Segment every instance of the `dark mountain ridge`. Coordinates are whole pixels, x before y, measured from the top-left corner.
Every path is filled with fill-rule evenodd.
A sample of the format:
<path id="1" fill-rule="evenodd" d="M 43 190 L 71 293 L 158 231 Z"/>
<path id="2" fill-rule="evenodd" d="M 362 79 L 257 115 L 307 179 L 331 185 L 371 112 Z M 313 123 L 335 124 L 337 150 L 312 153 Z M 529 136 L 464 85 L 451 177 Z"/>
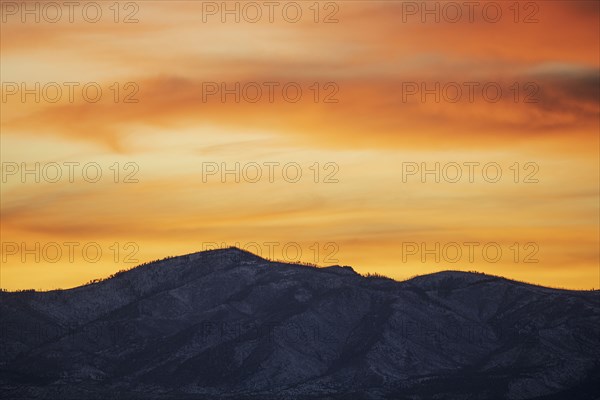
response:
<path id="1" fill-rule="evenodd" d="M 360 276 L 350 267 L 336 266 L 321 268 L 270 261 L 236 248 L 195 253 L 145 264 L 97 283 L 71 289 L 42 292 L 0 293 L 0 392 L 5 398 L 116 399 L 211 399 L 216 398 L 255 399 L 472 399 L 525 399 L 600 398 L 600 393 L 593 383 L 600 377 L 600 311 L 598 291 L 577 291 L 552 289 L 482 274 L 447 271 L 398 282 L 390 279 Z"/>

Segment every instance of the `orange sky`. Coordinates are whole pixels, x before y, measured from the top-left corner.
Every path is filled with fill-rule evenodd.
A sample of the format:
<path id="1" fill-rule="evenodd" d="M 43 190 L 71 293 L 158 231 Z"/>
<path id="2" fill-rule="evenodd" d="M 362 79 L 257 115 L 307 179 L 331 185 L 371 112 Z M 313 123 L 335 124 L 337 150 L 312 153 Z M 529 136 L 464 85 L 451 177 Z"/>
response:
<path id="1" fill-rule="evenodd" d="M 416 2 L 370 1 L 296 2 L 303 13 L 296 23 L 291 2 L 279 2 L 270 20 L 265 2 L 255 2 L 264 14 L 255 24 L 244 19 L 254 19 L 255 10 L 240 2 L 240 23 L 233 14 L 221 16 L 221 2 L 165 1 L 120 2 L 119 15 L 109 2 L 100 2 L 102 14 L 93 24 L 94 10 L 73 9 L 72 19 L 61 1 L 61 19 L 46 2 L 1 2 L 1 148 L 2 168 L 1 207 L 2 261 L 0 286 L 7 289 L 72 287 L 146 261 L 210 248 L 213 243 L 236 245 L 282 260 L 352 265 L 360 272 L 379 272 L 398 279 L 448 269 L 475 270 L 551 286 L 588 289 L 600 287 L 599 246 L 599 13 L 598 1 L 478 2 L 471 17 L 466 7 L 454 23 L 456 2 L 428 2 L 439 10 L 439 23 Z M 223 184 L 219 173 L 203 177 L 203 169 L 224 164 L 232 170 L 237 162 L 251 181 L 258 163 L 263 177 L 254 183 L 228 174 Z M 234 87 L 246 88 L 238 104 L 234 95 L 208 94 L 207 88 Z M 420 168 L 433 168 L 440 165 L 440 182 L 431 174 L 421 178 Z M 102 177 L 96 182 L 87 182 L 81 168 L 89 165 L 87 181 L 99 167 Z M 284 85 L 290 98 L 300 86 L 303 95 L 297 102 L 285 101 Z M 436 88 L 442 88 L 439 100 L 431 93 L 423 98 L 421 88 Z M 38 163 L 42 177 L 22 174 L 23 165 L 32 170 Z M 83 87 L 89 100 L 99 86 L 103 94 L 95 104 L 84 98 Z M 451 183 L 455 165 L 460 165 L 463 178 Z M 498 167 L 503 174 L 497 182 L 486 181 Z M 270 182 L 268 163 L 279 163 Z M 35 90 L 40 85 L 39 100 L 21 89 Z M 473 183 L 468 180 L 469 163 L 474 166 Z M 63 177 L 52 181 L 57 164 Z M 420 169 L 414 175 L 405 175 L 414 165 Z M 73 83 L 73 99 L 69 99 L 68 82 Z M 257 85 L 263 94 L 253 101 Z M 268 85 L 274 88 L 272 102 L 268 95 Z M 297 167 L 303 175 L 293 183 Z M 496 9 L 503 14 L 492 22 Z M 463 256 L 454 262 L 457 248 Z M 502 96 L 492 100 L 498 87 Z M 94 263 L 96 249 L 103 253 Z"/>

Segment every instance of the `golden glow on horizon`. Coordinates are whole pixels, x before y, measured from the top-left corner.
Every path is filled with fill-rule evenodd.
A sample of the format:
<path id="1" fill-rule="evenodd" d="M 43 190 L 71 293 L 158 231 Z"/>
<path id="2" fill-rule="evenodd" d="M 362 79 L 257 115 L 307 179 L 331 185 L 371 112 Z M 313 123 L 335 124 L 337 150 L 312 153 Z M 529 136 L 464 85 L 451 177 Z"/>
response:
<path id="1" fill-rule="evenodd" d="M 11 17 L 1 24 L 0 42 L 2 83 L 25 83 L 30 89 L 38 82 L 98 82 L 104 95 L 98 103 L 85 102 L 78 93 L 72 103 L 65 94 L 57 103 L 22 101 L 20 95 L 8 95 L 3 85 L 0 122 L 2 165 L 46 163 L 98 163 L 104 176 L 97 184 L 84 181 L 78 168 L 74 184 L 63 178 L 59 182 L 22 183 L 20 174 L 10 175 L 2 182 L 0 206 L 3 249 L 0 286 L 8 290 L 70 288 L 153 259 L 199 251 L 213 243 L 253 248 L 249 243 L 260 243 L 262 255 L 285 260 L 284 244 L 298 242 L 304 262 L 351 265 L 359 272 L 382 273 L 397 279 L 448 269 L 475 270 L 549 286 L 581 289 L 600 288 L 599 221 L 599 3 L 594 1 L 539 2 L 538 23 L 514 23 L 510 12 L 499 22 L 421 23 L 417 17 L 402 23 L 402 2 L 339 2 L 338 23 L 313 23 L 311 13 L 300 22 L 221 23 L 216 17 L 203 24 L 201 2 L 139 1 L 138 24 L 113 23 L 111 14 L 98 23 L 23 23 Z M 203 82 L 258 82 L 297 82 L 303 89 L 303 98 L 296 103 L 285 102 L 279 91 L 274 101 L 222 103 L 217 95 L 203 101 Z M 504 95 L 499 101 L 420 102 L 417 95 L 403 102 L 402 89 L 404 83 L 471 82 L 498 82 Z M 417 174 L 403 182 L 402 171 L 408 162 L 448 165 L 453 162 L 499 163 L 504 177 L 499 183 L 488 183 L 478 175 L 476 181 L 421 183 Z M 226 163 L 230 168 L 236 163 L 298 163 L 304 177 L 295 184 L 278 169 L 272 183 L 265 177 L 258 182 L 221 183 L 216 174 L 203 183 L 202 163 Z M 403 259 L 411 243 L 425 243 L 428 249 L 457 242 L 465 252 L 470 242 L 499 245 L 504 256 L 495 263 L 477 249 L 472 263 L 465 257 L 454 264 L 450 252 L 437 263 L 431 254 L 422 262 L 420 253 Z M 515 103 L 512 89 L 514 82 L 539 84 L 540 103 L 525 103 L 526 89 Z M 319 82 L 320 99 L 332 92 L 323 85 L 333 81 L 339 88 L 337 103 L 313 102 L 313 82 Z M 40 262 L 5 243 L 34 248 L 37 242 L 49 252 Z M 95 242 L 104 252 L 96 263 L 81 254 L 82 246 Z M 537 164 L 536 183 L 523 183 L 529 163 Z M 63 255 L 55 262 L 47 262 L 55 256 L 49 243 L 59 243 Z M 71 262 L 64 242 L 80 242 Z M 134 90 L 126 82 L 137 84 L 136 103 L 122 102 Z M 336 163 L 335 183 L 323 182 L 335 168 L 326 163 Z M 119 102 L 113 102 L 113 83 L 119 82 Z M 130 172 L 139 183 L 122 183 Z M 271 241 L 279 243 L 274 254 L 268 254 Z M 515 162 L 520 172 L 517 184 L 513 178 Z M 288 246 L 290 261 L 296 260 L 294 249 Z M 115 162 L 120 173 L 114 184 Z M 539 262 L 523 262 L 528 255 Z"/>

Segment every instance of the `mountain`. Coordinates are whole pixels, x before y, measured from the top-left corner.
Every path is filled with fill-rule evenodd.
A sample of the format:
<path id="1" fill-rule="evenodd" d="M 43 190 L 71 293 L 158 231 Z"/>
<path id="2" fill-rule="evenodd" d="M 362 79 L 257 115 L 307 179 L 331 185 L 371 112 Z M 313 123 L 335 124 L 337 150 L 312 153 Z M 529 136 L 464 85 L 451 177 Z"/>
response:
<path id="1" fill-rule="evenodd" d="M 482 274 L 447 271 L 400 282 L 380 277 L 363 277 L 347 266 L 320 268 L 269 261 L 232 247 L 175 257 L 143 265 L 100 282 L 63 291 L 1 293 L 0 394 L 3 398 L 84 399 L 532 399 L 598 399 L 600 371 L 600 308 L 598 291 L 574 291 L 545 288 Z"/>

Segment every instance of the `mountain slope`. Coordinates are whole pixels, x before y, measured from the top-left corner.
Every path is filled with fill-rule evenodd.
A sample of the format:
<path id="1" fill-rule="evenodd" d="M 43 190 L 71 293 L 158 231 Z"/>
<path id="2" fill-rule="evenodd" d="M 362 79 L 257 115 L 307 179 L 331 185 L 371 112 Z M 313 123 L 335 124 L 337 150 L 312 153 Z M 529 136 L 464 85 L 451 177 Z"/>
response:
<path id="1" fill-rule="evenodd" d="M 116 399 L 210 399 L 214 398 L 257 399 L 357 399 L 504 398 L 519 399 L 600 398 L 600 393 L 592 383 L 600 377 L 599 314 L 598 292 L 554 290 L 484 275 L 448 271 L 401 282 L 360 276 L 348 267 L 314 268 L 268 261 L 235 248 L 191 254 L 144 265 L 99 283 L 68 290 L 37 293 L 1 293 L 0 391 L 7 398 Z"/>

